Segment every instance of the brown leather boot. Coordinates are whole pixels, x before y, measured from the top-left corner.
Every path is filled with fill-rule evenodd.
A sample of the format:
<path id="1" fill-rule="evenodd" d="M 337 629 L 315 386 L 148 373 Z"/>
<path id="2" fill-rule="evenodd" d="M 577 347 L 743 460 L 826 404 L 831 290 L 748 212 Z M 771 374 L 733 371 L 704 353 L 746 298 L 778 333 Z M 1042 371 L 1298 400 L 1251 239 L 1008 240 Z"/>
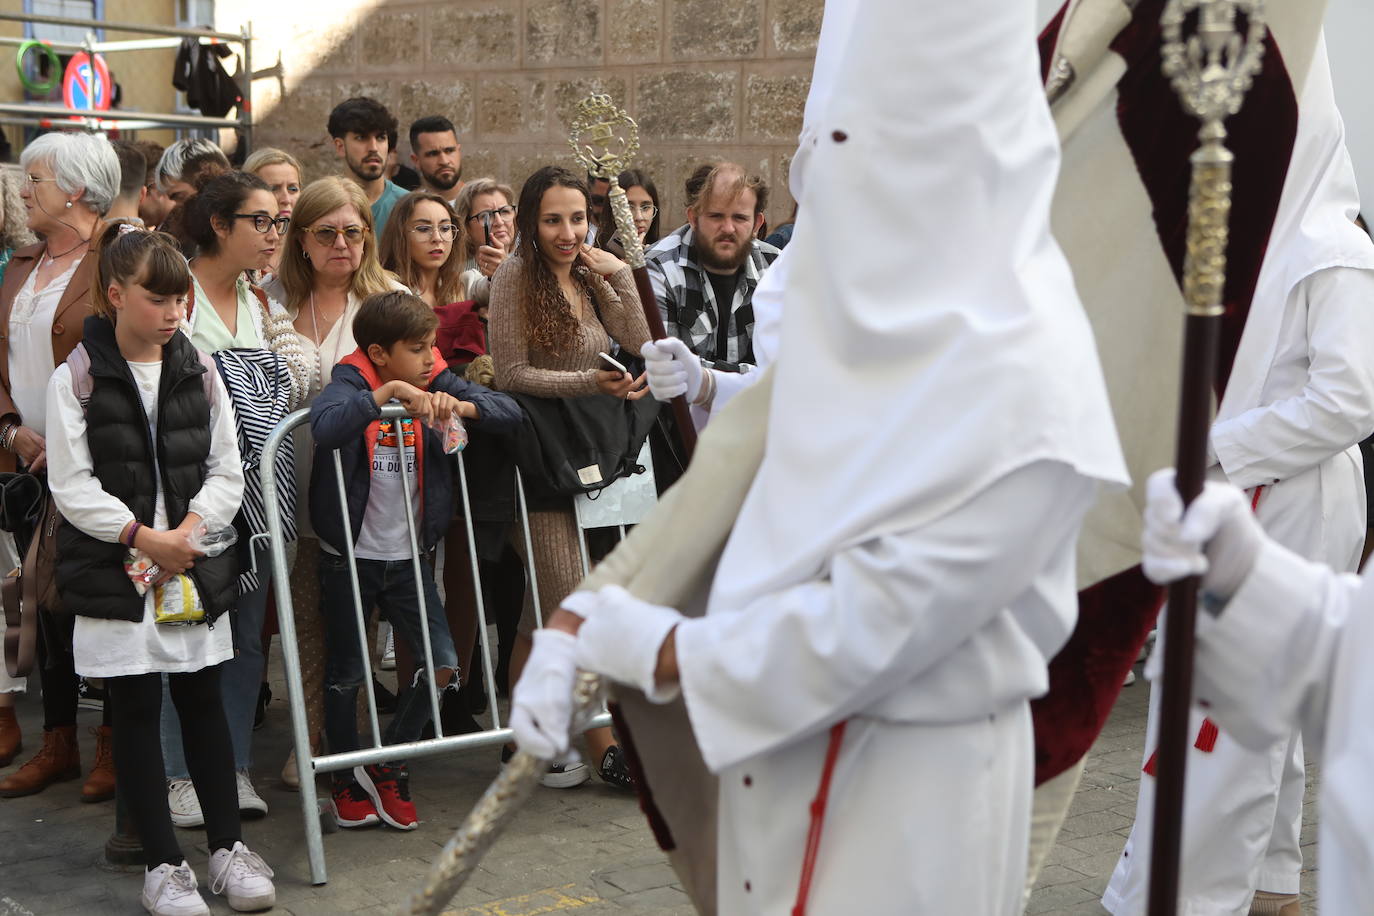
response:
<path id="1" fill-rule="evenodd" d="M 54 782 L 76 779 L 80 776 L 80 758 L 74 725 L 60 727 L 43 732 L 43 745 L 38 752 L 17 771 L 0 782 L 0 797 L 18 797 L 38 793 Z"/>
<path id="2" fill-rule="evenodd" d="M 0 707 L 0 767 L 9 765 L 17 754 L 22 750 L 22 734 L 14 708 L 10 707 Z"/>
<path id="3" fill-rule="evenodd" d="M 103 801 L 113 798 L 115 794 L 115 772 L 112 755 L 112 739 L 110 726 L 101 726 L 97 728 L 91 728 L 90 732 L 96 737 L 96 757 L 94 766 L 81 791 L 82 801 L 90 803 Z"/>

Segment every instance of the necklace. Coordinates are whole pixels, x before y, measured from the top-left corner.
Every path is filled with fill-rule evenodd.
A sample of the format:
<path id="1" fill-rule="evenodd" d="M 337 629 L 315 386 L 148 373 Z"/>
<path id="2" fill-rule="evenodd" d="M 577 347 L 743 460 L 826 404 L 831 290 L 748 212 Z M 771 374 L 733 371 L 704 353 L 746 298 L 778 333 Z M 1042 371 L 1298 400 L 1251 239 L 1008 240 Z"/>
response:
<path id="1" fill-rule="evenodd" d="M 311 317 L 312 321 L 313 340 L 318 350 L 322 343 L 322 338 L 319 331 L 317 313 L 314 293 L 312 289 L 310 296 Z M 338 320 L 339 316 L 335 316 L 330 325 L 331 328 Z M 347 303 L 345 303 L 344 311 L 347 311 Z"/>
<path id="2" fill-rule="evenodd" d="M 53 254 L 45 248 L 44 252 L 50 263 L 57 261 L 60 258 L 67 256 L 81 247 L 89 243 L 88 239 L 82 239 L 75 245 L 63 252 L 56 255 Z"/>

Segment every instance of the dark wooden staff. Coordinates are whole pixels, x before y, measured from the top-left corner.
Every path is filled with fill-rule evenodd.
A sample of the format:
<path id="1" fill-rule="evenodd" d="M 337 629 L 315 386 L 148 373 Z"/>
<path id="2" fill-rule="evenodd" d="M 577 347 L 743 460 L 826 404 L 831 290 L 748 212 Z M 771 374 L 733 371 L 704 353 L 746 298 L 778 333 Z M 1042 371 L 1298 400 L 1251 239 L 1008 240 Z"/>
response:
<path id="1" fill-rule="evenodd" d="M 1200 148 L 1193 154 L 1186 256 L 1184 267 L 1185 326 L 1176 459 L 1177 487 L 1185 506 L 1200 494 L 1204 486 L 1225 281 L 1233 155 L 1225 146 L 1224 120 L 1238 111 L 1259 64 L 1265 27 L 1260 17 L 1259 0 L 1169 0 L 1162 18 L 1164 68 L 1187 109 L 1202 121 Z M 1200 577 L 1188 577 L 1169 586 L 1161 695 L 1148 908 L 1149 916 L 1174 916 L 1178 908 L 1186 768 L 1192 700 L 1196 613 Z M 1197 8 L 1197 33 L 1190 42 L 1183 38 L 1184 21 L 1191 7 Z M 1244 40 L 1235 27 L 1238 10 L 1249 20 Z"/>
<path id="2" fill-rule="evenodd" d="M 609 181 L 608 201 L 625 253 L 625 261 L 632 270 L 641 305 L 651 337 L 656 341 L 668 336 L 655 296 L 647 267 L 644 249 L 637 232 L 626 193 L 619 185 L 616 174 L 605 173 L 596 176 Z M 690 460 L 695 448 L 697 436 L 686 397 L 680 394 L 672 399 L 671 406 L 685 457 Z M 710 371 L 703 367 L 703 372 Z"/>

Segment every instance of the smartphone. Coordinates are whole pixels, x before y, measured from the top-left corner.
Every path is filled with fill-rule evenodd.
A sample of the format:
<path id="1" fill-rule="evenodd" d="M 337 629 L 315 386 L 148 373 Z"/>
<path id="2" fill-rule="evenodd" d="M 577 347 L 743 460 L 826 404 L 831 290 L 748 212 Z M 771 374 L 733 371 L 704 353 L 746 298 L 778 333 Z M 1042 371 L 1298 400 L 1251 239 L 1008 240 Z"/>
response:
<path id="1" fill-rule="evenodd" d="M 597 355 L 601 361 L 601 369 L 608 371 L 618 371 L 624 375 L 629 375 L 628 371 L 625 366 L 604 352 L 599 352 Z"/>
<path id="2" fill-rule="evenodd" d="M 481 219 L 484 227 L 485 237 L 485 245 L 489 247 L 494 247 L 492 237 L 491 230 L 492 214 L 488 211 L 481 214 Z"/>

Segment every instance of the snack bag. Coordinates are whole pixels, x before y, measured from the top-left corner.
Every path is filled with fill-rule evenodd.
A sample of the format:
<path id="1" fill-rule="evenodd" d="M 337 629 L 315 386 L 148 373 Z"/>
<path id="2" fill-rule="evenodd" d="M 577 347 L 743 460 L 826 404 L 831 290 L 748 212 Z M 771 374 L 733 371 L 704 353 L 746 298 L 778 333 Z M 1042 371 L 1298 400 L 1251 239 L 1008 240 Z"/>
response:
<path id="1" fill-rule="evenodd" d="M 205 609 L 194 583 L 186 574 L 179 574 L 154 587 L 154 605 L 155 623 L 167 625 L 187 625 L 205 622 Z"/>

